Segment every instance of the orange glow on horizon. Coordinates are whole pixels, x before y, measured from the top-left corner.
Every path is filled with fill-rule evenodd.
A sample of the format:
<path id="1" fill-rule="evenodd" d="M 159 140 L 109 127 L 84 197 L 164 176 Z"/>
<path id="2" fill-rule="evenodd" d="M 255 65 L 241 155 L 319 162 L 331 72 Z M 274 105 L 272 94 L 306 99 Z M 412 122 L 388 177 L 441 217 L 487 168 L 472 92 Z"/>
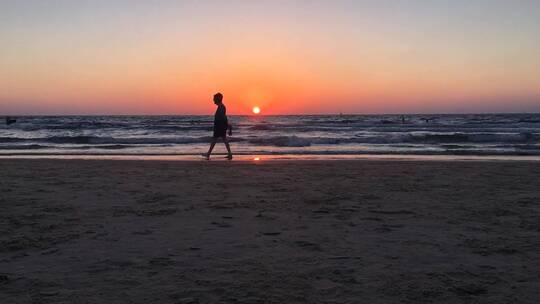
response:
<path id="1" fill-rule="evenodd" d="M 45 12 L 24 1 L 13 1 L 0 8 L 0 35 L 3 41 L 0 59 L 0 113 L 13 115 L 48 114 L 186 114 L 211 115 L 215 110 L 211 95 L 222 91 L 229 115 L 254 115 L 254 105 L 265 115 L 300 114 L 442 113 L 499 112 L 540 112 L 540 87 L 537 28 L 530 23 L 539 11 L 534 4 L 525 5 L 478 3 L 477 17 L 466 7 L 471 16 L 461 21 L 461 6 L 450 4 L 454 10 L 440 10 L 444 5 L 413 1 L 400 3 L 397 10 L 394 4 L 369 5 L 358 1 L 160 1 L 160 6 L 139 0 L 136 4 L 123 1 L 96 3 L 80 6 L 66 3 Z M 498 22 L 507 16 L 508 8 L 513 10 L 512 22 Z M 445 20 L 452 26 L 438 24 Z"/>

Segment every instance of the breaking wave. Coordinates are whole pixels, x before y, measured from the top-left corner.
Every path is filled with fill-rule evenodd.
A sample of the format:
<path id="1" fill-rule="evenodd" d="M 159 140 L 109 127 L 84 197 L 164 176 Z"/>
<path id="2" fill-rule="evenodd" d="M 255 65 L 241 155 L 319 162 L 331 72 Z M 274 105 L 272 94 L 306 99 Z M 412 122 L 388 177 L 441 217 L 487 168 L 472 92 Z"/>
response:
<path id="1" fill-rule="evenodd" d="M 257 117 L 231 116 L 234 134 L 229 140 L 236 143 L 234 150 L 244 154 L 258 151 L 264 153 L 383 153 L 399 153 L 422 154 L 428 153 L 515 154 L 540 154 L 540 114 L 433 115 L 344 115 L 268 116 Z M 50 116 L 46 117 L 17 117 L 17 123 L 9 125 L 0 124 L 0 152 L 10 153 L 15 150 L 30 151 L 58 153 L 87 150 L 90 154 L 94 149 L 149 153 L 197 153 L 211 140 L 212 116 Z"/>

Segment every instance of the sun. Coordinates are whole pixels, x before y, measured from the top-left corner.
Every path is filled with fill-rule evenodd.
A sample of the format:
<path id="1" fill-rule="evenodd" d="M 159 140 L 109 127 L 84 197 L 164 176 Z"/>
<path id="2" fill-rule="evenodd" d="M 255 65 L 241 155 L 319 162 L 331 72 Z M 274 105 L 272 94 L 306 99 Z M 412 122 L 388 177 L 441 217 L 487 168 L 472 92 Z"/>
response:
<path id="1" fill-rule="evenodd" d="M 253 107 L 252 112 L 255 114 L 259 114 L 261 111 L 259 107 L 258 106 L 254 106 L 256 107 Z"/>

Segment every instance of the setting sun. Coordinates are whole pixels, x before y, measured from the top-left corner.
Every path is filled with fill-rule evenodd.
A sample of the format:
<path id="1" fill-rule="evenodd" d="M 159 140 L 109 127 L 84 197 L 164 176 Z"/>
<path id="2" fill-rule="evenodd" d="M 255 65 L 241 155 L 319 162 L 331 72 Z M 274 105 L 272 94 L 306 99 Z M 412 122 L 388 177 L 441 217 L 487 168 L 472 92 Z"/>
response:
<path id="1" fill-rule="evenodd" d="M 260 109 L 259 107 L 255 106 L 254 108 L 253 106 L 252 112 L 255 114 L 259 114 L 261 110 Z"/>

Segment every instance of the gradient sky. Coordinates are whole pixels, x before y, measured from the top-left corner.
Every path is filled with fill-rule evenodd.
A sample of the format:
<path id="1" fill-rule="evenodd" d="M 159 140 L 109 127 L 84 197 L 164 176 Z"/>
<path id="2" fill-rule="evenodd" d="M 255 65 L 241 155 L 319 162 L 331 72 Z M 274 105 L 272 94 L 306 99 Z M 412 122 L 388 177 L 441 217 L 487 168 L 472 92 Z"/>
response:
<path id="1" fill-rule="evenodd" d="M 230 114 L 248 114 L 252 106 L 260 106 L 264 114 L 376 113 L 540 112 L 540 1 L 456 0 L 395 1 L 293 0 L 137 1 L 1 0 L 0 8 L 0 114 L 211 114 L 214 109 L 211 98 L 214 92 L 222 91 Z"/>

